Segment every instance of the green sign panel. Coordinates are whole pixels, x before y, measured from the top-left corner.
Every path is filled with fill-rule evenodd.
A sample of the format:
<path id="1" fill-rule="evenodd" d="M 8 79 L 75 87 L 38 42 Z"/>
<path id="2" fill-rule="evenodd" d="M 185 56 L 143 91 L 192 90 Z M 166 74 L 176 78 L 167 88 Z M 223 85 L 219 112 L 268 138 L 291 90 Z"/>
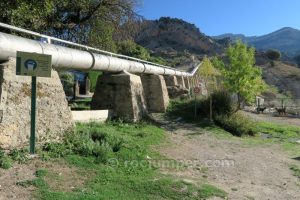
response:
<path id="1" fill-rule="evenodd" d="M 50 55 L 40 54 L 34 53 L 22 52 L 18 51 L 17 54 L 17 60 L 16 75 L 30 76 L 41 77 L 51 77 L 51 65 L 52 56 Z"/>

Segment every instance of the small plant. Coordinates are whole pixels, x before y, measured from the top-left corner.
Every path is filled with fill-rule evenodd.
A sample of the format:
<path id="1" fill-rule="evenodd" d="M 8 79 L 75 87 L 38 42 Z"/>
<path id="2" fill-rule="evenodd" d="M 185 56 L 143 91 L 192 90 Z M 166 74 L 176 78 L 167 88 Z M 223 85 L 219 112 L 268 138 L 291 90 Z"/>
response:
<path id="1" fill-rule="evenodd" d="M 2 150 L 0 150 L 0 168 L 6 169 L 10 169 L 8 168 L 12 167 L 13 163 L 12 159 Z"/>
<path id="2" fill-rule="evenodd" d="M 200 195 L 201 199 L 204 198 L 208 198 L 213 196 L 222 197 L 220 198 L 225 198 L 227 194 L 226 192 L 214 186 L 208 184 L 204 184 L 200 189 Z"/>
<path id="3" fill-rule="evenodd" d="M 296 165 L 291 165 L 290 167 L 290 171 L 291 169 L 293 171 L 293 175 L 299 178 L 300 180 L 300 168 Z"/>
<path id="4" fill-rule="evenodd" d="M 62 143 L 55 142 L 53 143 L 46 143 L 42 146 L 42 150 L 48 152 L 49 156 L 52 157 L 58 158 L 59 157 L 63 157 L 68 154 L 72 152 L 71 151 L 66 144 Z"/>
<path id="5" fill-rule="evenodd" d="M 108 159 L 108 152 L 110 151 L 110 147 L 109 144 L 105 143 L 100 144 L 100 143 L 96 142 L 98 143 L 95 143 L 95 145 L 93 149 L 93 154 L 96 158 L 96 163 L 106 163 Z"/>
<path id="6" fill-rule="evenodd" d="M 9 154 L 9 155 L 13 161 L 14 161 L 20 164 L 25 163 L 27 160 L 28 162 L 28 159 L 27 154 L 29 153 L 28 150 L 24 149 L 19 150 L 15 149 L 13 149 Z"/>

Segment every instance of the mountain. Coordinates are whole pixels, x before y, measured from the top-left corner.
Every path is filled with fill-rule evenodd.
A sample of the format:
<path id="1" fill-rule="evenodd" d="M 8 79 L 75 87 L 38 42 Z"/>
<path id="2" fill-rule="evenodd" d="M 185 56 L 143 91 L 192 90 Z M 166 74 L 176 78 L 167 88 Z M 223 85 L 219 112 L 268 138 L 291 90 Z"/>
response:
<path id="1" fill-rule="evenodd" d="M 280 50 L 295 53 L 300 49 L 300 31 L 290 28 L 283 28 L 273 33 L 258 37 L 247 37 L 243 35 L 226 34 L 216 37 L 210 37 L 206 35 L 198 28 L 192 24 L 176 18 L 163 17 L 158 20 L 145 20 L 138 26 L 140 27 L 134 38 L 136 43 L 149 49 L 152 55 L 164 58 L 170 66 L 183 69 L 190 69 L 192 65 L 201 61 L 204 55 L 212 56 L 215 55 L 224 55 L 224 50 L 232 40 L 241 39 L 261 49 L 265 49 L 276 48 Z M 256 51 L 256 63 L 263 71 L 263 78 L 268 84 L 276 87 L 280 93 L 289 94 L 300 99 L 300 69 L 295 65 L 278 61 L 277 60 L 273 66 L 263 51 Z"/>
<path id="2" fill-rule="evenodd" d="M 135 37 L 135 42 L 140 45 L 150 50 L 152 55 L 162 57 L 167 60 L 169 64 L 173 66 L 177 66 L 181 64 L 184 64 L 189 61 L 194 60 L 194 62 L 200 62 L 202 55 L 213 55 L 217 53 L 221 53 L 225 47 L 226 40 L 216 40 L 208 36 L 203 33 L 193 24 L 184 21 L 180 19 L 167 17 L 163 17 L 158 20 L 144 20 L 140 26 L 141 27 L 139 31 Z"/>
<path id="3" fill-rule="evenodd" d="M 289 57 L 292 58 L 300 54 L 300 30 L 288 27 L 286 27 L 271 33 L 261 36 L 254 36 L 248 37 L 244 35 L 240 34 L 225 34 L 218 36 L 212 38 L 216 39 L 220 39 L 229 38 L 233 41 L 240 39 L 245 42 L 259 50 L 277 49 L 285 54 Z"/>

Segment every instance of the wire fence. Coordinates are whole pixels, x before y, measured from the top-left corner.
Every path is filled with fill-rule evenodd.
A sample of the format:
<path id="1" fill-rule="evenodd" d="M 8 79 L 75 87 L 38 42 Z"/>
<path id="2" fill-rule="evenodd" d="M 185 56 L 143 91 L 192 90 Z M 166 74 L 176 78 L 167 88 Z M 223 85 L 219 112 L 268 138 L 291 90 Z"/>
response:
<path id="1" fill-rule="evenodd" d="M 289 115 L 293 116 L 300 117 L 300 98 L 256 98 L 255 108 L 253 111 L 258 113 L 262 113 L 276 115 L 285 115 L 285 116 Z"/>

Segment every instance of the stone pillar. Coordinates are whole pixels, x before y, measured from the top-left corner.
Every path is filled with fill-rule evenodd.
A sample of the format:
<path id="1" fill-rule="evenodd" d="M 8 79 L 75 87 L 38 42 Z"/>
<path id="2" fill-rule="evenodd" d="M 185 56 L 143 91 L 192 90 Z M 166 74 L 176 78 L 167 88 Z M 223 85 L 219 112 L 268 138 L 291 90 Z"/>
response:
<path id="1" fill-rule="evenodd" d="M 184 81 L 186 89 L 188 89 L 189 91 L 190 87 L 190 82 L 189 77 L 184 77 Z"/>
<path id="2" fill-rule="evenodd" d="M 165 112 L 168 106 L 169 102 L 169 97 L 165 80 L 163 76 L 159 75 L 142 75 L 141 78 L 145 95 L 146 100 L 148 109 L 151 112 L 156 112 L 160 113 L 161 112 Z"/>
<path id="3" fill-rule="evenodd" d="M 6 149 L 10 149 L 22 147 L 29 145 L 31 101 L 31 77 L 21 76 L 16 76 L 16 59 L 10 59 L 10 61 L 2 64 L 0 64 L 0 148 Z M 72 118 L 71 111 L 69 108 L 63 88 L 62 84 L 56 71 L 52 71 L 52 78 L 37 78 L 37 100 L 36 135 L 38 144 L 51 141 L 57 141 L 62 138 L 63 134 L 73 128 L 74 124 Z"/>
<path id="4" fill-rule="evenodd" d="M 117 74 L 104 74 L 98 78 L 96 88 L 94 94 L 92 98 L 91 107 L 94 110 L 99 110 L 108 109 L 112 110 L 112 116 L 121 118 L 128 121 L 140 121 L 147 112 L 146 104 L 144 94 L 141 78 L 139 76 L 131 74 L 125 71 Z"/>
<path id="5" fill-rule="evenodd" d="M 74 96 L 76 100 L 76 96 L 77 98 L 80 94 L 80 88 L 78 80 L 75 81 L 74 95 Z"/>
<path id="6" fill-rule="evenodd" d="M 181 86 L 183 88 L 187 88 L 185 86 L 184 77 L 183 76 L 179 76 L 177 77 L 178 85 Z"/>
<path id="7" fill-rule="evenodd" d="M 177 78 L 176 76 L 167 76 L 163 77 L 165 78 L 166 85 L 169 86 L 177 86 L 178 85 Z"/>
<path id="8" fill-rule="evenodd" d="M 88 77 L 86 77 L 85 84 L 85 89 L 86 95 L 90 95 L 90 87 L 91 83 Z"/>

